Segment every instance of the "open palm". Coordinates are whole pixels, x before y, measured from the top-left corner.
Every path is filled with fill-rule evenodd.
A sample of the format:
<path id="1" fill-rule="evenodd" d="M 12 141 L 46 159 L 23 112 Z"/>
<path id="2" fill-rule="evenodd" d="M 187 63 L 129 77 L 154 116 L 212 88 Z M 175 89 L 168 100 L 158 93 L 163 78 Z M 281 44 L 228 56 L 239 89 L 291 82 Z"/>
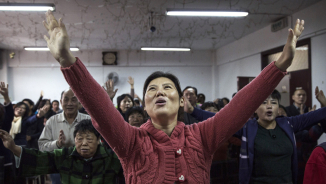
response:
<path id="1" fill-rule="evenodd" d="M 47 42 L 48 48 L 49 48 L 51 53 L 56 60 L 62 65 L 60 66 L 66 67 L 71 65 L 75 62 L 75 58 L 73 56 L 70 51 L 70 43 L 66 28 L 62 21 L 62 19 L 59 19 L 59 22 L 56 20 L 51 11 L 46 12 L 46 21 L 43 21 L 43 25 L 47 30 L 50 37 L 49 39 L 45 34 L 44 38 Z"/>

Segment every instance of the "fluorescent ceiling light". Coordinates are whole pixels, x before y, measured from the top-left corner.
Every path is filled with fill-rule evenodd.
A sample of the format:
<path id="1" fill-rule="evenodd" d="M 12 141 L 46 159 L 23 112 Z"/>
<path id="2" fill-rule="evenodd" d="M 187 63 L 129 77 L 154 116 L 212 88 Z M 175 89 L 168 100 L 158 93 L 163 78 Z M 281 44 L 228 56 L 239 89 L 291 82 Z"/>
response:
<path id="1" fill-rule="evenodd" d="M 250 13 L 247 12 L 237 11 L 214 11 L 210 10 L 206 11 L 202 10 L 167 10 L 166 14 L 170 16 L 205 16 L 222 17 L 241 17 L 246 16 Z"/>
<path id="2" fill-rule="evenodd" d="M 55 9 L 55 8 L 54 4 L 40 4 L 28 3 L 30 4 L 22 3 L 0 3 L 0 11 L 47 11 L 49 10 L 54 11 Z"/>
<path id="3" fill-rule="evenodd" d="M 24 49 L 28 51 L 50 51 L 49 48 L 45 47 L 25 47 Z M 79 51 L 79 48 L 70 48 L 71 51 Z"/>
<path id="4" fill-rule="evenodd" d="M 189 51 L 192 49 L 188 48 L 167 48 L 151 47 L 142 47 L 141 50 L 146 51 Z"/>

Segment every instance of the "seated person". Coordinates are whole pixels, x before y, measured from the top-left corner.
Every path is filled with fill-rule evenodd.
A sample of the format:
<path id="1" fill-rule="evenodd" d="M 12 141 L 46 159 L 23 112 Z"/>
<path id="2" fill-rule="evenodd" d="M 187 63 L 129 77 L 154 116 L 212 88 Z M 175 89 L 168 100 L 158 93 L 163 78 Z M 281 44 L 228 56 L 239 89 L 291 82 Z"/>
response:
<path id="1" fill-rule="evenodd" d="M 56 149 L 52 152 L 43 152 L 33 149 L 23 148 L 15 144 L 11 136 L 5 131 L 0 129 L 0 137 L 5 147 L 12 151 L 15 156 L 16 163 L 16 167 L 18 170 L 19 175 L 28 177 L 29 176 L 41 175 L 53 173 L 60 173 L 62 183 L 109 183 L 115 183 L 115 178 L 121 167 L 120 162 L 115 154 L 110 150 L 105 149 L 100 143 L 100 135 L 93 126 L 91 120 L 86 119 L 81 121 L 75 128 L 74 133 L 75 143 L 74 147 L 60 149 Z"/>

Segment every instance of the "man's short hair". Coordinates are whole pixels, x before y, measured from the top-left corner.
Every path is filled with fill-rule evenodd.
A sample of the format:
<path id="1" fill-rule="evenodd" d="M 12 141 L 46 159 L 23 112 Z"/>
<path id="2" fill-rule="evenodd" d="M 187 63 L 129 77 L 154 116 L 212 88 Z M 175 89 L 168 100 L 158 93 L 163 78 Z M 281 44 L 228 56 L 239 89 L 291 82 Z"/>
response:
<path id="1" fill-rule="evenodd" d="M 89 119 L 85 119 L 81 121 L 75 126 L 74 134 L 73 132 L 74 138 L 75 138 L 77 133 L 86 133 L 88 131 L 94 133 L 98 140 L 100 138 L 100 134 L 99 133 L 94 127 L 92 124 L 91 120 Z"/>
<path id="2" fill-rule="evenodd" d="M 186 86 L 182 92 L 184 93 L 184 91 L 190 88 L 194 89 L 196 97 L 197 95 L 197 88 L 192 86 L 187 86 L 187 88 Z"/>
<path id="3" fill-rule="evenodd" d="M 305 92 L 307 92 L 301 87 L 296 87 L 294 93 L 293 91 L 293 96 L 297 91 L 301 90 Z"/>

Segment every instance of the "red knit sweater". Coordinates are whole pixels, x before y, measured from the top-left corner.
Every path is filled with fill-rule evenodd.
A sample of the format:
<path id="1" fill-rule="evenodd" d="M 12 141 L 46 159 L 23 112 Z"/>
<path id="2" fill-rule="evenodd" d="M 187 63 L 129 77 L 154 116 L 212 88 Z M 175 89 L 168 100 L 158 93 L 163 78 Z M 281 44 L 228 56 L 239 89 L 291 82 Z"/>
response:
<path id="1" fill-rule="evenodd" d="M 139 128 L 130 126 L 123 118 L 114 106 L 106 92 L 103 89 L 93 78 L 79 59 L 77 58 L 76 63 L 67 68 L 61 68 L 65 78 L 80 101 L 92 118 L 93 125 L 101 134 L 118 156 L 123 166 L 126 183 L 140 184 L 167 183 L 181 182 L 188 183 L 210 183 L 210 168 L 213 155 L 217 148 L 243 126 L 258 107 L 272 92 L 284 75 L 273 63 L 268 66 L 248 85 L 238 92 L 231 102 L 213 117 L 197 124 L 186 125 L 182 122 L 178 122 L 170 137 L 161 130 L 154 128 L 150 120 Z"/>
<path id="2" fill-rule="evenodd" d="M 303 184 L 325 184 L 326 182 L 326 154 L 325 150 L 321 147 L 316 147 L 310 156 L 305 168 L 304 179 Z"/>

